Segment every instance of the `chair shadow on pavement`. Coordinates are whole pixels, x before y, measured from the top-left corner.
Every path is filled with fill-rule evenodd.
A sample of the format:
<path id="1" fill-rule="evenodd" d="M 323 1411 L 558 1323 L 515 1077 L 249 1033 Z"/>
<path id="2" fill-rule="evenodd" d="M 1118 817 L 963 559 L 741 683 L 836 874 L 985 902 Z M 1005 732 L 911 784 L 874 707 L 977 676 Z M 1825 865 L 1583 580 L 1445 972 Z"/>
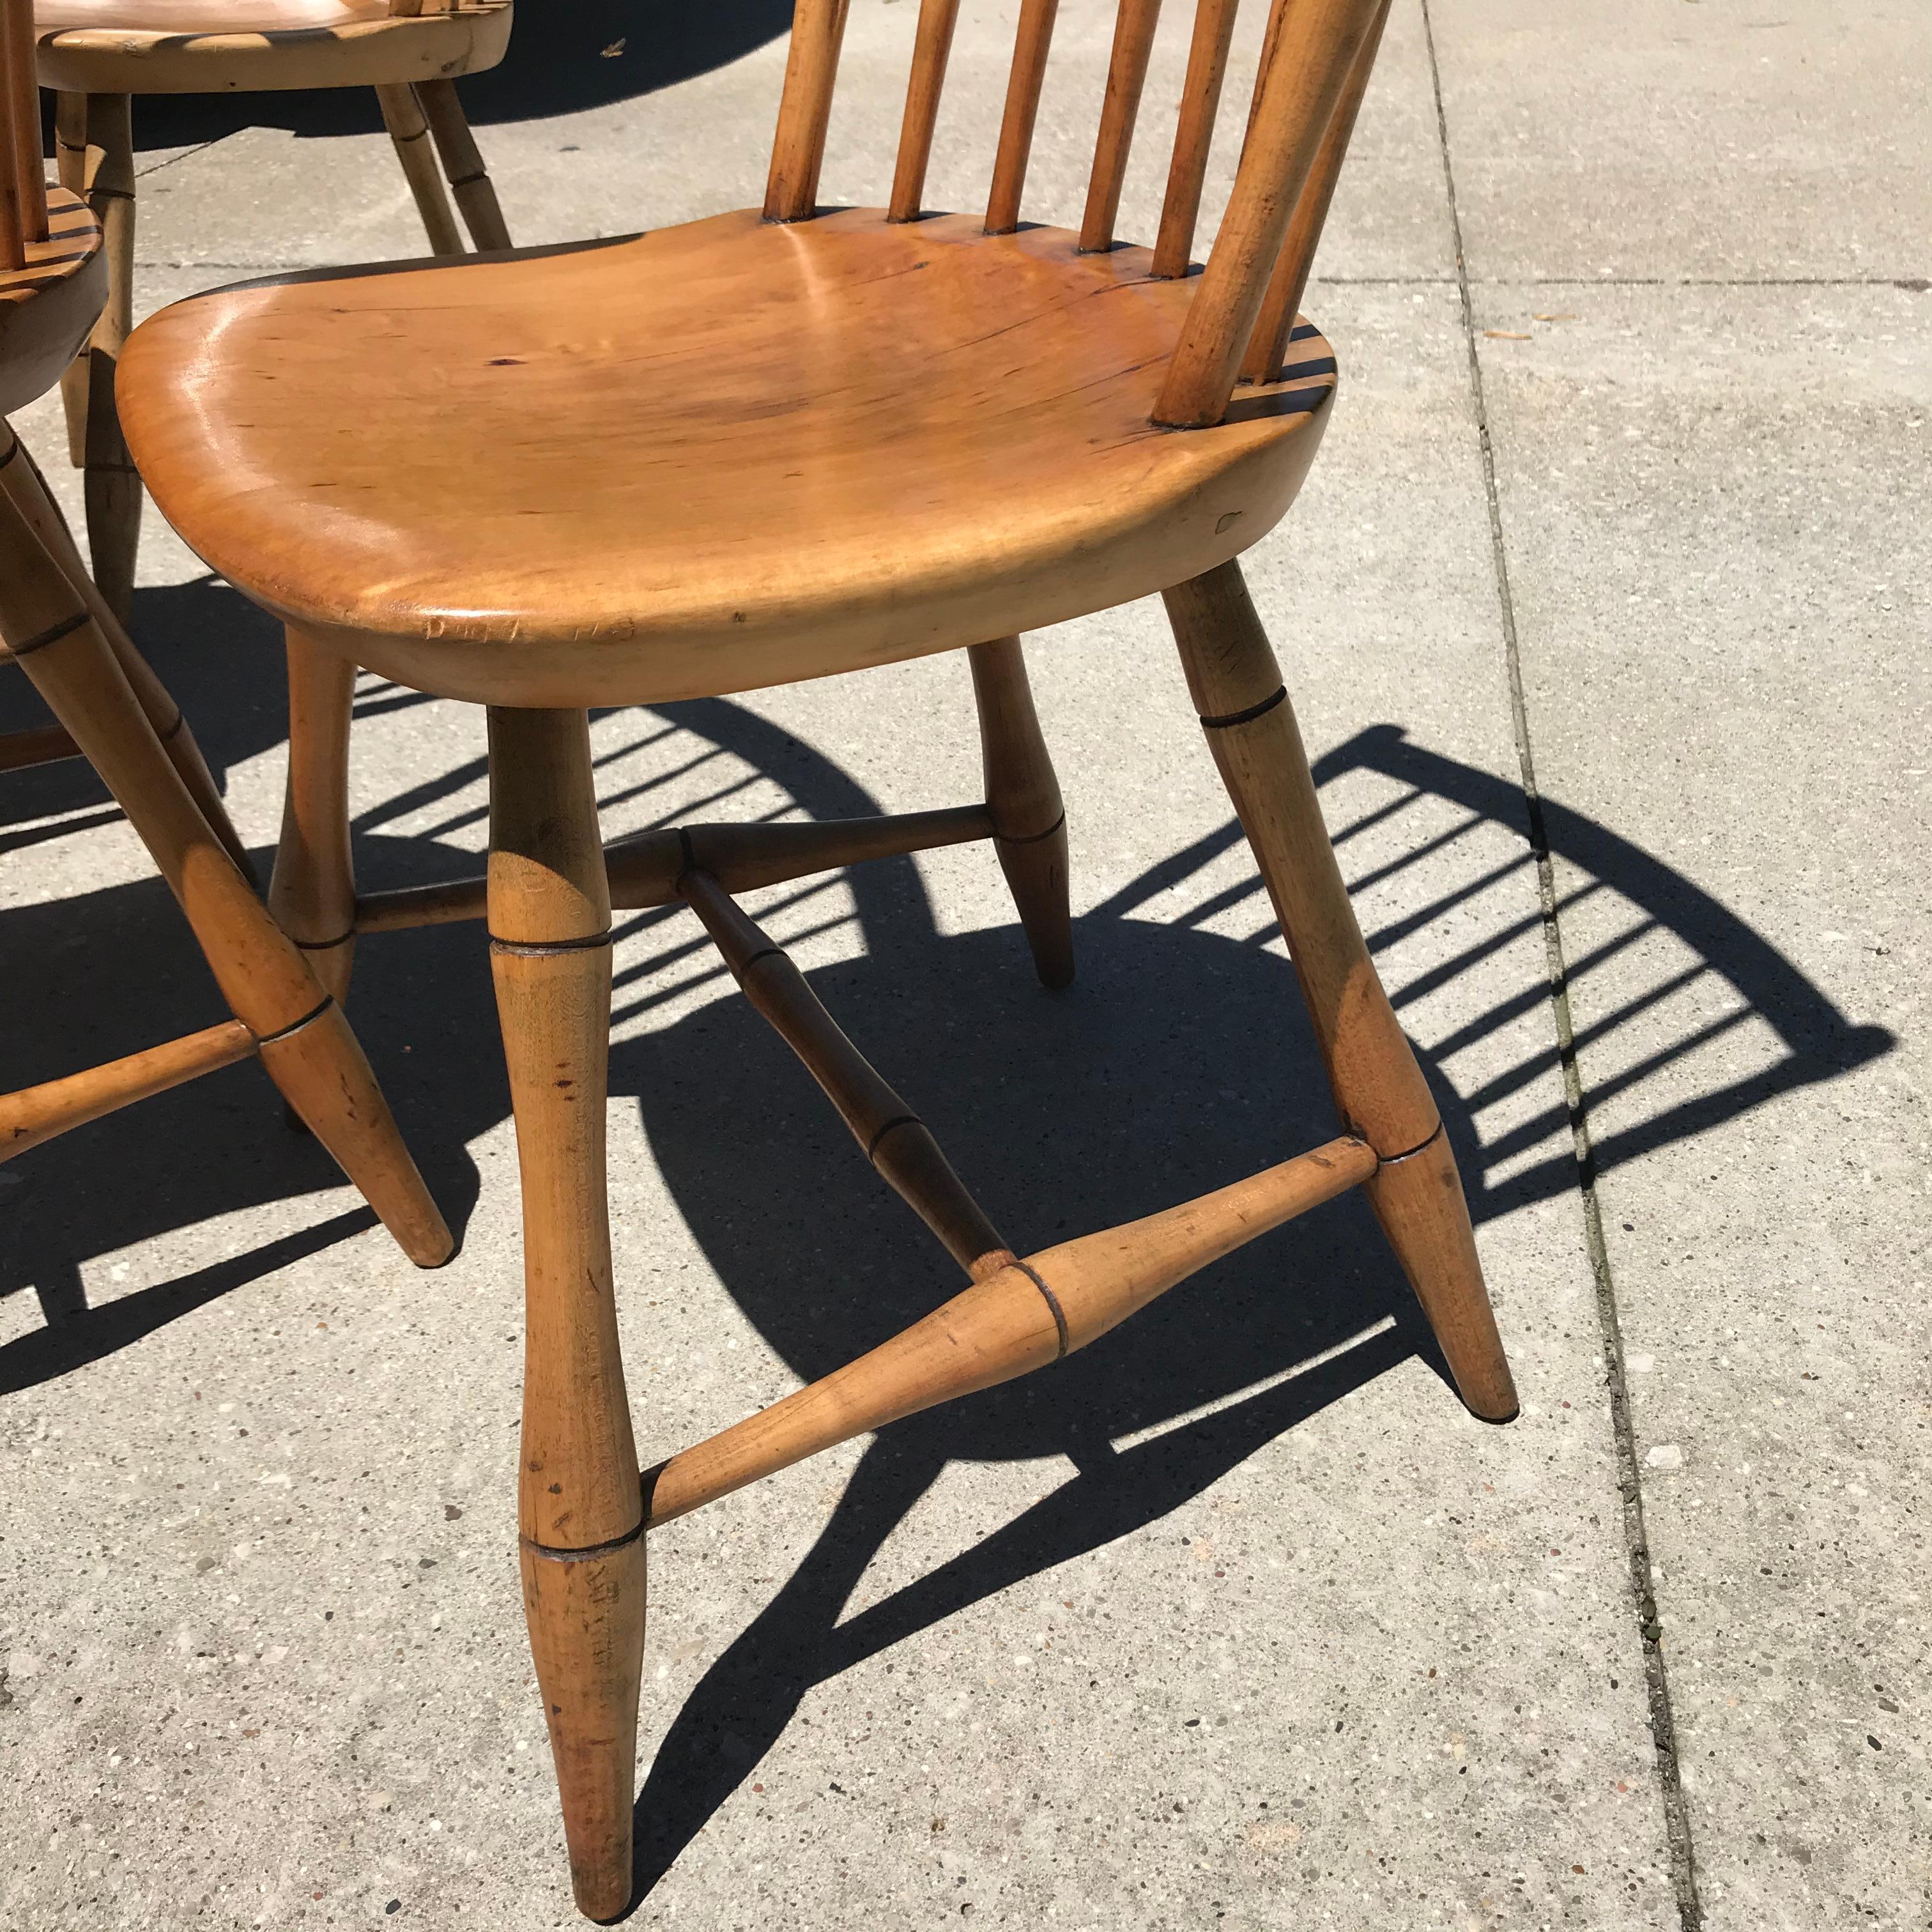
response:
<path id="1" fill-rule="evenodd" d="M 656 0 L 522 0 L 507 55 L 497 67 L 459 82 L 465 112 L 475 127 L 550 118 L 618 104 L 680 84 L 732 62 L 790 31 L 793 0 L 705 0 L 705 4 L 668 5 Z M 237 94 L 150 94 L 138 98 L 134 110 L 135 139 L 142 150 L 193 147 L 254 127 L 283 128 L 302 139 L 380 133 L 384 125 L 372 90 L 352 87 Z"/>
<path id="2" fill-rule="evenodd" d="M 898 1424 L 874 1438 L 814 1547 L 670 1719 L 637 1804 L 640 1898 L 778 1738 L 810 1689 L 960 1609 L 1156 1520 L 1292 1426 L 1415 1354 L 1444 1372 L 1418 1311 L 1361 1202 L 1351 1196 L 1228 1258 L 1061 1366 Z M 988 929 L 942 935 L 914 863 L 891 860 L 793 889 L 776 931 L 855 919 L 864 953 L 810 975 L 825 1004 L 932 1127 L 969 1186 L 1021 1252 L 1170 1205 L 1328 1138 L 1333 1117 L 1298 1002 L 1232 823 L 1160 864 L 1077 922 L 1080 980 L 1060 995 L 1037 988 L 992 860 L 984 856 Z M 897 1331 L 956 1289 L 924 1232 L 860 1159 L 808 1076 L 740 1000 L 714 1000 L 661 1027 L 635 1030 L 703 956 L 676 928 L 647 966 L 620 964 L 611 1094 L 634 1099 L 668 1190 L 716 1275 L 792 1373 L 815 1378 Z M 1346 872 L 1361 883 L 1358 839 L 1385 820 L 1405 854 L 1376 874 L 1383 881 L 1416 864 L 1436 898 L 1375 933 L 1400 1011 L 1474 973 L 1448 1040 L 1420 1042 L 1480 1224 L 1576 1186 L 1566 1113 L 1521 1094 L 1556 1091 L 1541 970 L 1498 980 L 1502 948 L 1540 962 L 1534 914 L 1457 919 L 1502 874 L 1532 866 L 1520 789 L 1378 724 L 1328 752 L 1316 767 Z M 242 1066 L 53 1142 L 16 1162 L 0 1209 L 17 1232 L 0 1258 L 0 1294 L 37 1288 L 48 1325 L 0 1348 L 0 1394 L 62 1375 L 370 1222 L 359 1208 L 176 1281 L 86 1309 L 80 1263 L 229 1210 L 338 1184 L 325 1156 L 286 1130 L 260 1072 Z M 1888 1051 L 1890 1034 L 1853 1024 L 1766 940 L 1681 874 L 1588 818 L 1546 802 L 1544 821 L 1572 892 L 1619 895 L 1632 935 L 1666 934 L 1774 1043 L 1758 1072 L 1722 1084 L 1686 1061 L 1712 1030 L 1672 1034 L 1615 1078 L 1655 1106 L 1599 1146 L 1600 1167 L 1630 1160 Z M 35 1024 L 8 1038 L 0 1089 L 43 1078 L 218 1018 L 221 1009 L 163 888 L 151 881 L 0 910 L 11 1007 Z M 507 1113 L 487 961 L 476 928 L 457 926 L 364 940 L 350 1008 L 409 1138 L 454 1222 L 474 1202 L 478 1180 L 464 1148 Z M 275 633 L 230 592 L 206 583 L 140 594 L 139 627 L 218 770 L 272 748 L 283 736 Z M 862 816 L 878 808 L 860 779 L 743 706 L 711 700 L 613 714 L 638 766 L 683 770 L 728 758 L 810 817 Z M 1057 1456 L 1074 1472 L 1041 1501 L 916 1582 L 841 1622 L 853 1589 L 894 1529 L 951 1461 Z M 477 820 L 480 764 L 462 764 L 375 809 L 358 824 L 358 868 L 370 887 L 473 872 L 476 860 L 439 837 L 386 833 L 406 814 L 453 801 L 438 831 Z M 0 850 L 114 816 L 84 767 L 0 778 Z M 1514 1027 L 1533 1045 L 1477 1092 L 1458 1094 L 1442 1063 Z M 1406 937 L 1468 930 L 1476 936 L 1419 971 L 1400 970 Z M 364 698 L 364 713 L 427 701 L 389 687 Z M 1486 872 L 1454 861 L 1466 835 L 1487 838 Z M 1594 1029 L 1659 1016 L 1640 994 Z M 1235 908 L 1253 930 L 1236 939 L 1202 923 Z M 663 911 L 621 916 L 620 933 L 688 918 Z M 1478 1116 L 1499 1105 L 1508 1124 L 1479 1133 Z M 646 1440 L 646 1462 L 684 1445 Z M 729 805 L 666 818 L 730 817 Z"/>

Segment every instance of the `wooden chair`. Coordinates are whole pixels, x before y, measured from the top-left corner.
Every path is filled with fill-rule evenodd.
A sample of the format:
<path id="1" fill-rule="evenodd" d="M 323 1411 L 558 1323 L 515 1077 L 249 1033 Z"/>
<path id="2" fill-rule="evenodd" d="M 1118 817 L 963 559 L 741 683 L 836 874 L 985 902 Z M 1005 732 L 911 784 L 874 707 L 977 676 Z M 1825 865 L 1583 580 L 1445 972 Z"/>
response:
<path id="1" fill-rule="evenodd" d="M 38 0 L 34 14 L 41 83 L 57 91 L 57 149 L 61 184 L 83 197 L 100 222 L 106 242 L 108 298 L 86 352 L 63 380 L 71 462 L 86 470 L 86 519 L 94 575 L 112 612 L 128 622 L 140 530 L 141 488 L 122 437 L 114 407 L 114 365 L 131 324 L 135 192 L 130 98 L 139 94 L 252 92 L 370 86 L 374 89 L 435 254 L 463 252 L 432 145 L 478 250 L 511 246 L 496 196 L 454 90 L 456 77 L 491 68 L 502 58 L 513 21 L 511 0 Z"/>
<path id="2" fill-rule="evenodd" d="M 765 206 L 631 240 L 474 264 L 296 277 L 196 298 L 137 330 L 122 363 L 123 410 L 136 459 L 166 514 L 212 566 L 287 624 L 298 753 L 274 902 L 304 945 L 337 947 L 339 988 L 354 932 L 486 917 L 517 1125 L 524 1192 L 528 1325 L 519 1512 L 525 1599 L 581 1909 L 608 1917 L 627 1901 L 647 1529 L 860 1432 L 1058 1360 L 1221 1254 L 1355 1185 L 1366 1190 L 1472 1410 L 1500 1420 L 1516 1406 L 1443 1124 L 1365 950 L 1333 856 L 1281 676 L 1235 562 L 1288 508 L 1327 422 L 1336 364 L 1297 305 L 1382 22 L 1379 0 L 1276 0 L 1233 200 L 1204 272 L 1189 260 L 1234 0 L 1200 0 L 1166 206 L 1153 250 L 1119 242 L 1114 223 L 1158 0 L 1123 0 L 1085 218 L 1078 233 L 1022 224 L 1022 192 L 1055 5 L 1024 0 L 986 214 L 928 214 L 920 202 L 956 0 L 922 0 L 896 182 L 886 208 L 820 210 L 815 199 L 846 0 L 799 0 Z M 1018 1258 L 959 1182 L 924 1126 L 851 1045 L 733 894 L 877 855 L 990 839 L 1047 982 L 1070 975 L 1064 813 L 1028 690 L 1018 633 L 1162 592 L 1195 704 L 1288 938 L 1344 1129 L 1325 1146 L 1135 1223 Z M 604 1112 L 611 910 L 681 902 L 700 919 L 746 994 L 815 1074 L 872 1162 L 926 1222 L 970 1280 L 955 1299 L 860 1360 L 639 1476 L 615 1328 L 605 1204 Z M 984 803 L 848 824 L 688 826 L 600 844 L 585 707 L 735 692 L 959 647 L 970 654 L 984 751 Z M 342 763 L 352 665 L 489 708 L 492 838 L 486 878 L 358 898 L 347 866 Z"/>
<path id="3" fill-rule="evenodd" d="M 453 1240 L 401 1141 L 381 1092 L 340 1009 L 260 902 L 244 870 L 248 861 L 182 716 L 92 584 L 33 461 L 9 425 L 0 424 L 0 663 L 24 671 L 54 715 L 54 724 L 0 736 L 0 770 L 85 756 L 112 791 L 178 899 L 233 1016 L 218 1024 L 63 1078 L 0 1096 L 0 1162 L 131 1102 L 256 1054 L 286 1100 L 335 1157 L 414 1261 L 431 1267 L 449 1258 Z M 0 0 L 4 88 L 0 100 L 0 418 L 21 408 L 50 388 L 95 322 L 106 291 L 100 224 L 78 195 L 44 182 L 30 0 Z"/>

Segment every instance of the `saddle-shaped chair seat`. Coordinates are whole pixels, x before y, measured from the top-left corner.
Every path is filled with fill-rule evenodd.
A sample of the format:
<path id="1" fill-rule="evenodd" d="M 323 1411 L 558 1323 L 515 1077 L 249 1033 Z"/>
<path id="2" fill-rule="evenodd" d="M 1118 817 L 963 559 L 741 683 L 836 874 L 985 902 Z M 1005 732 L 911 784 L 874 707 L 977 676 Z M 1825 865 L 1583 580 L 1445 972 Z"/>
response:
<path id="1" fill-rule="evenodd" d="M 220 574 L 334 650 L 397 680 L 478 701 L 524 706 L 640 701 L 730 692 L 976 643 L 1100 610 L 1196 577 L 1248 548 L 1287 508 L 1312 457 L 1335 379 L 1328 346 L 1304 324 L 1282 381 L 1241 389 L 1222 424 L 1171 432 L 1149 419 L 1196 282 L 1153 279 L 1144 249 L 1079 254 L 1073 234 L 1042 227 L 988 238 L 976 216 L 889 224 L 878 211 L 845 210 L 794 226 L 740 212 L 625 241 L 507 257 L 315 274 L 243 285 L 175 304 L 135 332 L 121 364 L 119 402 L 133 453 L 158 503 L 187 542 Z"/>

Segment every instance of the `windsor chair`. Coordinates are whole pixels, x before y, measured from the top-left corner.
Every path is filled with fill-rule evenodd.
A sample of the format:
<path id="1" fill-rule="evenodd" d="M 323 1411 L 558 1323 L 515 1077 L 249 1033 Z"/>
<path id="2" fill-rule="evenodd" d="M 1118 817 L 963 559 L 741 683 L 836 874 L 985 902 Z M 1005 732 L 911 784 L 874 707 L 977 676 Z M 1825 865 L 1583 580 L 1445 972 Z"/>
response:
<path id="1" fill-rule="evenodd" d="M 0 663 L 22 670 L 54 716 L 52 724 L 0 736 L 0 771 L 85 757 L 112 790 L 178 900 L 233 1016 L 217 1024 L 64 1078 L 0 1095 L 0 1162 L 124 1106 L 254 1055 L 419 1265 L 440 1264 L 454 1248 L 345 1018 L 259 899 L 246 874 L 248 860 L 180 712 L 106 605 L 32 460 L 9 424 L 0 423 Z M 100 226 L 79 196 L 44 182 L 30 0 L 0 0 L 0 418 L 24 406 L 51 387 L 96 320 L 106 292 Z"/>
<path id="2" fill-rule="evenodd" d="M 464 249 L 442 179 L 445 175 L 478 250 L 507 249 L 511 244 L 495 194 L 455 91 L 457 77 L 491 68 L 502 58 L 512 24 L 512 0 L 38 0 L 34 14 L 41 82 L 57 91 L 56 138 L 60 182 L 86 200 L 103 226 L 107 261 L 107 299 L 88 344 L 62 382 L 71 462 L 86 473 L 86 514 L 94 574 L 110 608 L 124 626 L 129 613 L 140 530 L 142 489 L 121 434 L 113 403 L 115 363 L 132 323 L 135 188 L 130 98 L 138 94 L 254 92 L 368 86 L 373 88 L 434 254 L 455 255 Z"/>
<path id="3" fill-rule="evenodd" d="M 1285 513 L 1314 456 L 1336 381 L 1332 351 L 1296 310 L 1382 25 L 1384 0 L 1275 0 L 1233 197 L 1204 269 L 1190 260 L 1235 0 L 1199 0 L 1166 203 L 1151 251 L 1113 233 L 1159 0 L 1122 0 L 1085 216 L 1078 232 L 1022 224 L 1022 196 L 1055 14 L 1054 0 L 1024 0 L 986 213 L 932 214 L 921 202 L 957 0 L 922 0 L 896 178 L 886 208 L 820 209 L 817 197 L 846 0 L 798 0 L 764 206 L 625 241 L 470 263 L 301 274 L 195 298 L 144 323 L 122 361 L 123 413 L 140 468 L 172 524 L 214 569 L 285 622 L 297 718 L 288 823 L 272 902 L 340 988 L 357 932 L 484 918 L 517 1125 L 524 1208 L 527 1343 L 518 1505 L 524 1600 L 581 1910 L 608 1918 L 627 1902 L 647 1530 L 859 1432 L 1058 1360 L 1220 1255 L 1354 1186 L 1365 1189 L 1474 1412 L 1502 1420 L 1516 1406 L 1442 1122 L 1365 950 L 1324 829 L 1292 707 L 1236 560 Z M 1345 1131 L 1321 1148 L 1151 1217 L 1020 1258 L 964 1188 L 927 1130 L 853 1046 L 734 895 L 868 857 L 992 841 L 1046 982 L 1071 976 L 1064 812 L 1028 688 L 1018 633 L 1162 592 L 1196 706 L 1288 940 Z M 614 1321 L 604 1162 L 612 909 L 683 903 L 698 916 L 748 998 L 814 1073 L 872 1162 L 968 1274 L 964 1292 L 878 1349 L 639 1477 Z M 586 707 L 734 692 L 957 648 L 970 654 L 984 755 L 984 802 L 900 817 L 807 825 L 688 826 L 602 844 L 591 779 Z M 358 896 L 344 834 L 346 717 L 353 666 L 490 709 L 490 849 L 486 878 Z"/>

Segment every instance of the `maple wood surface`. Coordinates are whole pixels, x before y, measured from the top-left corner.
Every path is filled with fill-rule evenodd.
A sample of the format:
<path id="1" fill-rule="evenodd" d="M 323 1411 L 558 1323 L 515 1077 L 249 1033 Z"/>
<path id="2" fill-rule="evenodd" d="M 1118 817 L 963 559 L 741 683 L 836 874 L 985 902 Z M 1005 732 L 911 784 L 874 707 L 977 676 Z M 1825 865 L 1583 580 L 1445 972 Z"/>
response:
<path id="1" fill-rule="evenodd" d="M 975 216 L 888 225 L 879 212 L 849 210 L 787 226 L 746 211 L 578 252 L 246 285 L 164 309 L 130 338 L 119 378 L 122 413 L 139 465 L 164 514 L 212 568 L 340 653 L 395 680 L 456 698 L 520 706 L 644 701 L 724 693 L 965 645 L 1087 614 L 1186 579 L 1246 548 L 1285 512 L 1312 458 L 1335 378 L 1328 345 L 1310 334 L 1282 383 L 1238 396 L 1227 423 L 1188 434 L 1154 429 L 1148 418 L 1192 284 L 1150 279 L 1144 250 L 1081 256 L 1071 233 L 1041 228 L 988 238 Z"/>

